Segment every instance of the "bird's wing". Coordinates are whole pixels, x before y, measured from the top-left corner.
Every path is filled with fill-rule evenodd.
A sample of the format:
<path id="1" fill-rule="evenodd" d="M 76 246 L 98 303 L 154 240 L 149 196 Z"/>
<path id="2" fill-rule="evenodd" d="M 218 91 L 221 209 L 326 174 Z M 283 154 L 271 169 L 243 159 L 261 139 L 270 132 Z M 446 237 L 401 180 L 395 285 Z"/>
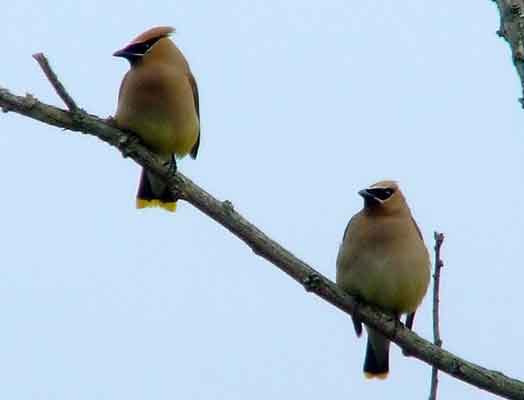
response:
<path id="1" fill-rule="evenodd" d="M 195 79 L 191 72 L 188 72 L 188 78 L 192 89 L 195 107 L 199 122 L 199 124 L 198 137 L 196 142 L 191 151 L 191 156 L 194 160 L 197 156 L 200 143 L 200 119 L 199 100 L 199 96 L 198 87 Z"/>
<path id="2" fill-rule="evenodd" d="M 421 232 L 416 222 L 412 216 L 411 219 L 411 220 L 415 227 L 418 233 L 420 239 L 423 241 L 423 237 Z"/>

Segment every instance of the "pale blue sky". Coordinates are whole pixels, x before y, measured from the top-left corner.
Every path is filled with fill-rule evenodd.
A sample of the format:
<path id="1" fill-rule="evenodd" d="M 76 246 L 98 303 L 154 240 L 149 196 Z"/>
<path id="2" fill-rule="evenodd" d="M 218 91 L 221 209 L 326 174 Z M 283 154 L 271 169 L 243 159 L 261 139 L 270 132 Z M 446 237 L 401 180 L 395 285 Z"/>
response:
<path id="1" fill-rule="evenodd" d="M 200 87 L 203 144 L 197 161 L 183 160 L 179 169 L 220 199 L 230 199 L 246 217 L 327 276 L 334 278 L 336 253 L 348 218 L 362 207 L 357 190 L 385 177 L 399 180 L 430 248 L 434 229 L 445 232 L 441 330 L 446 348 L 469 360 L 523 379 L 522 350 L 522 252 L 524 217 L 524 113 L 517 101 L 520 87 L 506 44 L 495 35 L 500 16 L 491 1 L 385 2 L 309 1 L 102 1 L 81 2 L 20 0 L 3 7 L 0 29 L 4 42 L 0 84 L 20 94 L 31 92 L 42 100 L 63 106 L 30 55 L 43 50 L 76 100 L 87 111 L 107 117 L 115 111 L 117 89 L 128 64 L 110 54 L 150 26 L 168 24 L 178 29 L 174 39 L 187 56 Z M 366 381 L 361 372 L 366 340 L 356 340 L 349 317 L 304 290 L 199 211 L 182 202 L 175 216 L 159 210 L 136 211 L 133 204 L 140 168 L 95 138 L 58 130 L 11 113 L 0 115 L 1 238 L 0 321 L 0 398 L 15 400 L 167 399 L 372 398 L 426 399 L 431 368 L 392 349 L 391 372 L 387 382 Z M 442 374 L 441 398 L 488 399 L 495 397 Z M 431 338 L 430 295 L 419 311 L 414 329 L 425 338 Z"/>

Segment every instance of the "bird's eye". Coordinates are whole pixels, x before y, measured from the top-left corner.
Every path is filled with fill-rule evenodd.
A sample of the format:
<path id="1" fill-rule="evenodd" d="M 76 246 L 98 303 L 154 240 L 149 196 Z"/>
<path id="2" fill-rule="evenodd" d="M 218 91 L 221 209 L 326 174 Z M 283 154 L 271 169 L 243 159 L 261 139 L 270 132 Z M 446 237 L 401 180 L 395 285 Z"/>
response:
<path id="1" fill-rule="evenodd" d="M 141 44 L 137 45 L 137 49 L 139 54 L 145 54 L 148 50 L 150 48 L 150 44 L 148 43 L 139 43 Z"/>
<path id="2" fill-rule="evenodd" d="M 383 201 L 389 198 L 394 193 L 394 189 L 390 188 L 372 188 L 367 190 L 372 193 L 375 197 Z"/>
<path id="3" fill-rule="evenodd" d="M 136 43 L 129 46 L 128 45 L 127 51 L 136 55 L 137 56 L 142 56 L 149 51 L 150 48 L 155 44 L 158 39 L 154 39 L 146 42 Z"/>

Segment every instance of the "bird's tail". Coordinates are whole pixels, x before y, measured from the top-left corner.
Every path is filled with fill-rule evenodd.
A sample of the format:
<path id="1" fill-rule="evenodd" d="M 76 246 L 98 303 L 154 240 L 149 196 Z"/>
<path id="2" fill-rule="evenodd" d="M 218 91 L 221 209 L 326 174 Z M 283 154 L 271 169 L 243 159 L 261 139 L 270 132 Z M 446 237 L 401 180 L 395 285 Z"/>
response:
<path id="1" fill-rule="evenodd" d="M 140 180 L 136 201 L 136 208 L 139 209 L 151 207 L 160 207 L 171 212 L 175 212 L 176 208 L 176 199 L 168 189 L 167 185 L 154 175 L 149 173 L 143 169 Z"/>
<path id="2" fill-rule="evenodd" d="M 389 371 L 389 353 L 390 341 L 372 329 L 368 328 L 368 339 L 365 360 L 363 369 L 366 378 L 371 378 L 386 379 Z"/>

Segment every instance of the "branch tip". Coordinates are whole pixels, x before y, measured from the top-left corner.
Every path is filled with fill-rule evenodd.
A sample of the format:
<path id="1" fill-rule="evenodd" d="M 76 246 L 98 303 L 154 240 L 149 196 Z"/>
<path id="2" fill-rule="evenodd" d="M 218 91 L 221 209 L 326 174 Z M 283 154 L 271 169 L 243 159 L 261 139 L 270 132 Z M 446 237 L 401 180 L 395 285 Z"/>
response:
<path id="1" fill-rule="evenodd" d="M 434 343 L 438 348 L 442 347 L 442 342 L 440 334 L 439 305 L 440 301 L 439 297 L 440 281 L 440 272 L 444 264 L 440 256 L 441 248 L 445 238 L 444 234 L 434 231 L 434 237 L 435 243 L 434 247 L 435 255 L 435 263 L 433 277 L 434 284 L 433 287 L 433 329 Z M 433 365 L 432 369 L 430 393 L 429 400 L 437 400 L 438 380 L 438 369 Z"/>

